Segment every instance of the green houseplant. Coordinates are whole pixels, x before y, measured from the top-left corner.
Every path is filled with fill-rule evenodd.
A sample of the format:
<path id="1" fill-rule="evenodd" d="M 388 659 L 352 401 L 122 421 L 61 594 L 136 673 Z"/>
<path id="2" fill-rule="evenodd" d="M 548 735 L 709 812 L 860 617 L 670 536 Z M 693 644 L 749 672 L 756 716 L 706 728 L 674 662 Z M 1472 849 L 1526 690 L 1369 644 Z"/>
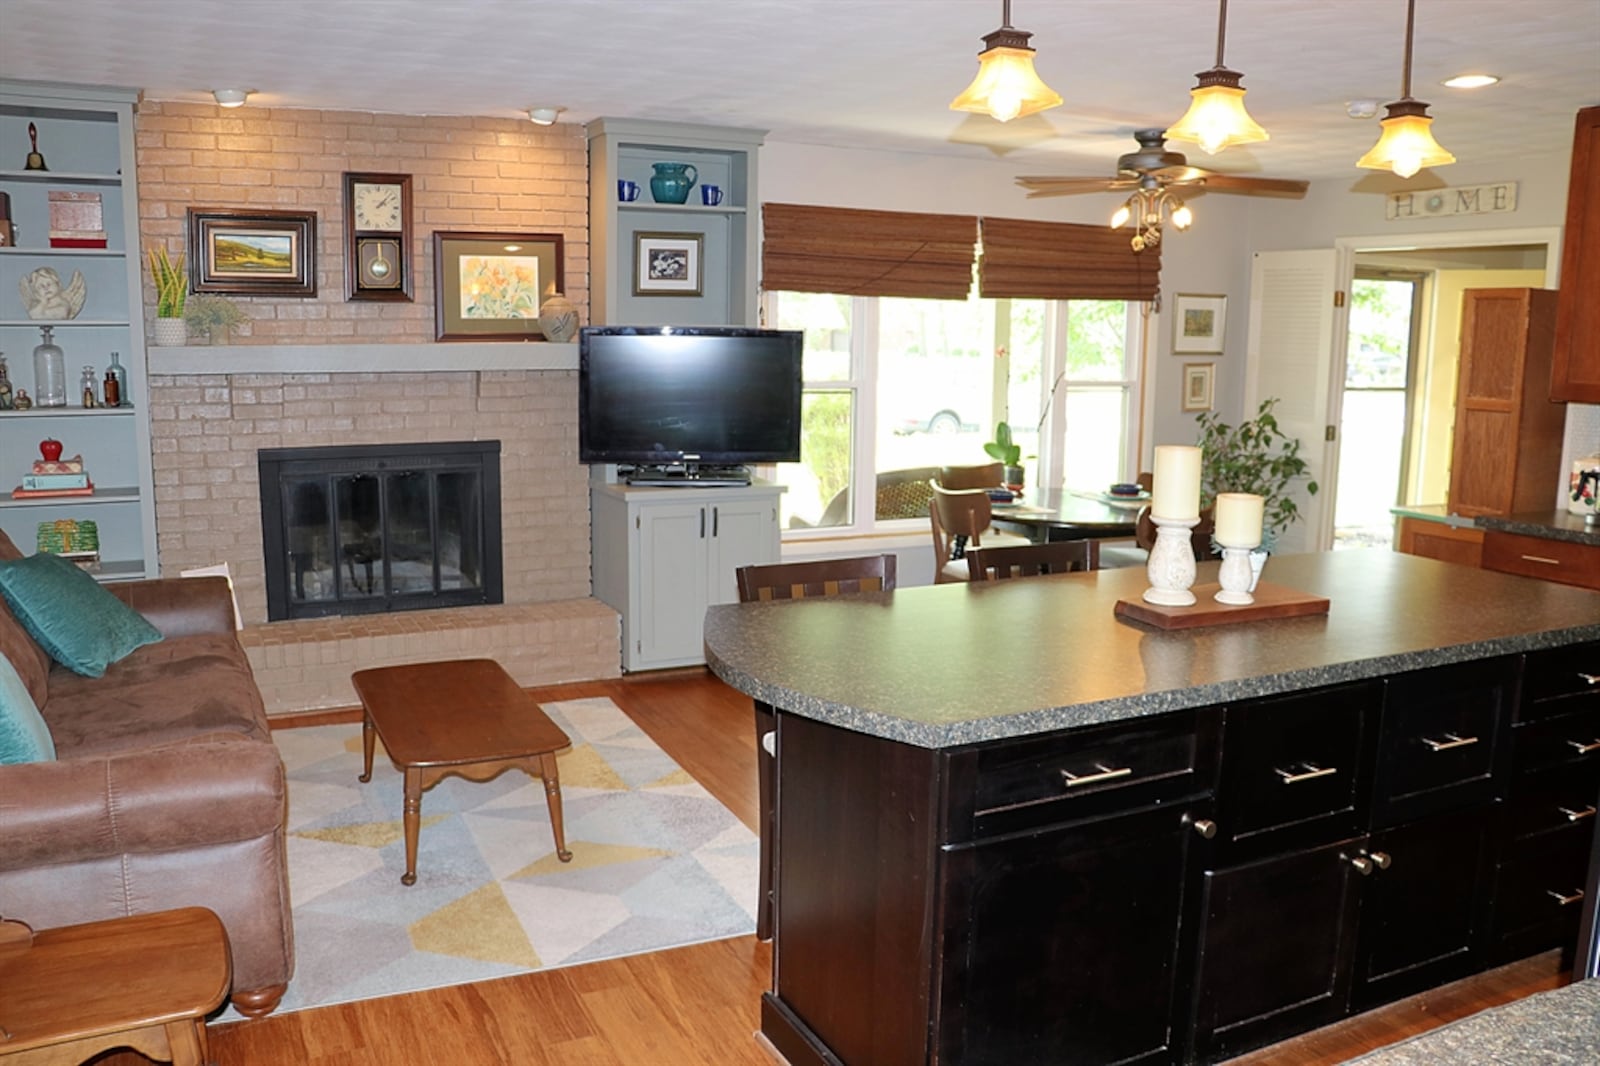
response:
<path id="1" fill-rule="evenodd" d="M 154 336 L 157 344 L 170 346 L 183 344 L 187 338 L 187 330 L 183 319 L 188 286 L 184 271 L 184 255 L 180 253 L 175 264 L 170 260 L 165 247 L 158 246 L 146 252 L 157 294 L 157 318 L 154 328 Z"/>
<path id="2" fill-rule="evenodd" d="M 1203 412 L 1196 417 L 1200 428 L 1202 508 L 1211 506 L 1220 492 L 1254 493 L 1264 497 L 1263 550 L 1271 551 L 1278 535 L 1299 518 L 1299 510 L 1291 494 L 1294 485 L 1304 479 L 1307 494 L 1314 495 L 1318 490 L 1317 482 L 1309 480 L 1309 465 L 1300 455 L 1301 442 L 1282 433 L 1272 411 L 1279 400 L 1275 397 L 1262 400 L 1254 417 L 1231 426 L 1214 412 Z"/>
<path id="3" fill-rule="evenodd" d="M 990 457 L 1001 462 L 1005 466 L 1004 477 L 1005 483 L 1009 486 L 1022 486 L 1024 482 L 1023 470 L 1020 464 L 1021 447 L 1013 442 L 1011 429 L 1007 421 L 999 421 L 995 427 L 995 439 L 984 444 L 984 450 Z"/>
<path id="4" fill-rule="evenodd" d="M 211 344 L 224 344 L 228 342 L 230 330 L 250 320 L 234 302 L 221 296 L 199 293 L 187 302 L 183 317 L 190 329 L 205 334 Z"/>

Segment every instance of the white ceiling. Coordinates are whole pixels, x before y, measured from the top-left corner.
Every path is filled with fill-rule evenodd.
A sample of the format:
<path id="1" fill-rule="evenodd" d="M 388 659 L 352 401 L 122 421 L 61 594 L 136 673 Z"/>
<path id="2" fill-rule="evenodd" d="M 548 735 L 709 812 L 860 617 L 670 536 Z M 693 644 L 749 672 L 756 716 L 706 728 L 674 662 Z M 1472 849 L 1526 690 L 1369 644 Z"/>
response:
<path id="1" fill-rule="evenodd" d="M 1183 113 L 1194 74 L 1215 62 L 1217 4 L 1207 0 L 1014 0 L 1012 23 L 1033 36 L 1039 74 L 1067 100 L 1064 106 L 1009 124 L 949 111 L 948 103 L 971 79 L 983 36 L 1001 24 L 999 0 L 128 0 L 0 0 L 0 75 L 11 78 L 137 87 L 156 100 L 208 100 L 212 87 L 255 88 L 254 106 L 520 117 L 529 105 L 562 106 L 570 123 L 608 115 L 762 128 L 776 140 L 997 159 L 1038 172 L 1109 174 L 1136 127 L 1170 125 Z M 1463 162 L 1486 162 L 1566 151 L 1576 109 L 1600 102 L 1600 0 L 1418 0 L 1413 96 L 1431 102 L 1437 138 Z M 1209 157 L 1193 147 L 1192 161 L 1226 171 L 1312 179 L 1347 175 L 1377 136 L 1377 121 L 1349 119 L 1345 102 L 1360 97 L 1386 102 L 1399 96 L 1405 14 L 1404 0 L 1234 0 L 1229 9 L 1226 65 L 1244 73 L 1250 111 L 1273 135 L 1270 142 Z M 1500 74 L 1500 86 L 1468 92 L 1443 88 L 1438 81 L 1465 70 Z"/>

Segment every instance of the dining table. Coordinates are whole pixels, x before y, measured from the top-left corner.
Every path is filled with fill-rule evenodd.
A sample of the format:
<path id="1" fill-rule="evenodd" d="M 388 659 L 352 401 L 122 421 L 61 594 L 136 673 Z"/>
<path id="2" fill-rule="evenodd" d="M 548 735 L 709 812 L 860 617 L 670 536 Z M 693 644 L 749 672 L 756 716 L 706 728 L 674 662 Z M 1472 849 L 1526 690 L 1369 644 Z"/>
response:
<path id="1" fill-rule="evenodd" d="M 1147 494 L 1137 498 L 1116 498 L 1108 494 L 1063 488 L 1033 488 L 1009 503 L 995 502 L 990 506 L 994 527 L 1023 535 L 1036 542 L 1090 540 L 1090 568 L 1098 568 L 1099 540 L 1134 537 L 1138 514 L 1149 503 Z"/>

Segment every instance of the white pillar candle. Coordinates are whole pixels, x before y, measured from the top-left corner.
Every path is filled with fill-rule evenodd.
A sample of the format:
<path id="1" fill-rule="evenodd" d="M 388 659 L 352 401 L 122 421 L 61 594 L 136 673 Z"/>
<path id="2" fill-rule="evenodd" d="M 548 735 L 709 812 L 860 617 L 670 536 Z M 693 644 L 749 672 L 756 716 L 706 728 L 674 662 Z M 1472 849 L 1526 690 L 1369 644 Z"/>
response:
<path id="1" fill-rule="evenodd" d="M 1155 447 L 1151 515 L 1177 520 L 1197 519 L 1199 512 L 1201 449 L 1196 446 L 1180 446 L 1169 445 Z"/>
<path id="2" fill-rule="evenodd" d="M 1264 500 L 1261 495 L 1242 493 L 1222 493 L 1217 496 L 1215 514 L 1215 541 L 1225 547 L 1245 549 L 1255 548 L 1261 543 L 1263 526 Z"/>

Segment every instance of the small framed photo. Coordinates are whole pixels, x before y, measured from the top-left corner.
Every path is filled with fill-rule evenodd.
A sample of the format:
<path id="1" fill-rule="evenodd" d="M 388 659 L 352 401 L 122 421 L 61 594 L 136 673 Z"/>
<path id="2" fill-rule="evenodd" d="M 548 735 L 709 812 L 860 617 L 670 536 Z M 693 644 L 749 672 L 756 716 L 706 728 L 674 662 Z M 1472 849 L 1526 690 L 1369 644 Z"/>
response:
<path id="1" fill-rule="evenodd" d="M 701 259 L 704 235 L 696 233 L 636 232 L 635 237 L 635 265 L 633 295 L 671 295 L 698 296 L 702 294 Z"/>
<path id="2" fill-rule="evenodd" d="M 1173 354 L 1221 354 L 1224 348 L 1226 295 L 1179 294 L 1174 297 L 1174 336 L 1172 350 Z"/>
<path id="3" fill-rule="evenodd" d="M 193 292 L 290 297 L 316 295 L 316 214 L 311 212 L 188 208 L 187 215 L 190 286 Z"/>
<path id="4" fill-rule="evenodd" d="M 469 232 L 434 232 L 435 340 L 546 340 L 538 319 L 540 305 L 550 295 L 564 291 L 564 237 L 560 234 Z"/>
<path id="5" fill-rule="evenodd" d="M 1200 412 L 1212 410 L 1214 405 L 1214 383 L 1215 363 L 1184 363 L 1183 368 L 1183 388 L 1181 410 L 1185 412 Z"/>

